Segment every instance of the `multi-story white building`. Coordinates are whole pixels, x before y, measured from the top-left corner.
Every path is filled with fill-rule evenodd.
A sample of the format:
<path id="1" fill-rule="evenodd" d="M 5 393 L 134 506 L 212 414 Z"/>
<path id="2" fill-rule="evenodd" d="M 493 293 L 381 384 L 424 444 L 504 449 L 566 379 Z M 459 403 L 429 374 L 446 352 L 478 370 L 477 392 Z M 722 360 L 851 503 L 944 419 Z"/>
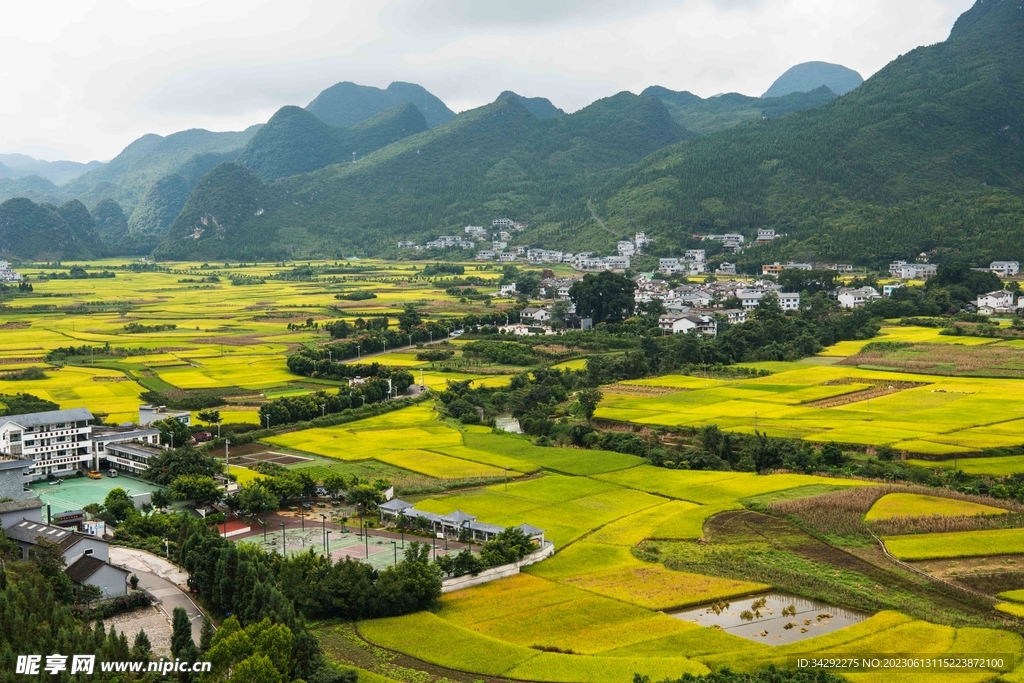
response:
<path id="1" fill-rule="evenodd" d="M 995 261 L 990 264 L 989 269 L 994 273 L 1003 277 L 1017 276 L 1020 270 L 1020 265 L 1018 261 Z M 2 278 L 3 266 L 3 262 L 0 262 L 0 278 Z"/>
<path id="2" fill-rule="evenodd" d="M 475 255 L 475 260 L 480 261 L 485 261 L 494 260 L 496 256 L 495 252 L 490 250 L 483 250 L 485 251 L 480 251 Z"/>
<path id="3" fill-rule="evenodd" d="M 976 302 L 979 310 L 987 310 L 993 313 L 1010 313 L 1014 312 L 1014 305 L 1015 297 L 1013 292 L 1007 291 L 994 291 L 979 296 Z"/>
<path id="4" fill-rule="evenodd" d="M 160 453 L 159 444 L 160 431 L 152 428 L 142 428 L 126 431 L 114 431 L 95 433 L 92 438 L 93 461 L 91 465 L 92 469 L 101 470 L 101 460 L 112 469 L 118 469 L 133 474 L 139 474 L 148 467 L 150 459 Z"/>
<path id="5" fill-rule="evenodd" d="M 51 475 L 69 474 L 90 461 L 92 448 L 91 440 L 93 415 L 85 408 L 64 410 L 0 417 L 0 453 L 25 459 L 33 459 L 33 465 L 25 471 L 26 480 L 31 481 Z"/>
<path id="6" fill-rule="evenodd" d="M 632 241 L 624 240 L 617 243 L 617 252 L 619 256 L 632 257 L 636 252 L 636 247 Z"/>
<path id="7" fill-rule="evenodd" d="M 910 264 L 904 261 L 897 261 L 890 264 L 889 270 L 891 275 L 896 278 L 905 280 L 916 279 L 928 280 L 937 273 L 937 266 L 930 264 L 919 264 L 921 263 Z"/>
<path id="8" fill-rule="evenodd" d="M 474 239 L 482 241 L 487 241 L 490 232 L 481 226 L 467 226 L 463 229 L 466 235 Z"/>
<path id="9" fill-rule="evenodd" d="M 731 275 L 735 275 L 737 272 L 737 267 L 735 263 L 722 262 L 715 272 L 722 274 Z"/>
<path id="10" fill-rule="evenodd" d="M 0 259 L 0 282 L 19 282 L 23 279 L 21 275 L 10 268 L 8 262 Z"/>
<path id="11" fill-rule="evenodd" d="M 492 224 L 493 228 L 498 229 L 510 229 L 514 228 L 516 224 L 511 219 L 503 218 L 493 219 Z"/>
<path id="12" fill-rule="evenodd" d="M 759 229 L 757 235 L 756 241 L 760 243 L 769 242 L 773 240 L 776 236 L 775 230 L 769 229 Z"/>
<path id="13" fill-rule="evenodd" d="M 706 250 L 702 249 L 691 249 L 685 251 L 684 258 L 685 261 L 703 262 L 706 260 Z"/>
<path id="14" fill-rule="evenodd" d="M 800 308 L 800 293 L 788 293 L 778 292 L 777 295 L 780 308 L 784 311 L 798 311 Z"/>

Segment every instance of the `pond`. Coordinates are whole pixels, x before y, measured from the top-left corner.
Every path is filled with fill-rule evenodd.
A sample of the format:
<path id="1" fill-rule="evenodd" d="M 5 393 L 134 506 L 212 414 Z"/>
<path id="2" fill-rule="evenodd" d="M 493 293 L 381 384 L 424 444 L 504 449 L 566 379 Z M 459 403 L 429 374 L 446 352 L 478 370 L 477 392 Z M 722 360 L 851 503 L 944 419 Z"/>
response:
<path id="1" fill-rule="evenodd" d="M 522 434 L 521 426 L 517 418 L 514 417 L 510 414 L 497 415 L 495 419 L 495 426 L 499 429 L 511 433 Z"/>
<path id="2" fill-rule="evenodd" d="M 841 608 L 821 602 L 775 592 L 771 592 L 730 602 L 723 601 L 671 614 L 675 618 L 693 622 L 706 627 L 719 627 L 731 634 L 771 645 L 782 645 L 829 633 L 863 621 L 870 615 L 860 611 Z"/>

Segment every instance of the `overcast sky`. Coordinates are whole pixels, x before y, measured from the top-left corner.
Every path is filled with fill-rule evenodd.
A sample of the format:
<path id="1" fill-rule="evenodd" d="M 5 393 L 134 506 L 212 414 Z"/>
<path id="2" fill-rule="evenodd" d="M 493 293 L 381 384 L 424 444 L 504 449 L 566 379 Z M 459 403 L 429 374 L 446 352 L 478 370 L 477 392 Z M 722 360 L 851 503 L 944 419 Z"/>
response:
<path id="1" fill-rule="evenodd" d="M 485 104 L 507 88 L 526 96 L 543 96 L 569 112 L 624 89 L 637 93 L 652 83 L 705 96 L 726 91 L 760 96 L 785 69 L 800 62 L 818 60 L 844 64 L 867 77 L 912 47 L 944 41 L 957 16 L 973 4 L 973 0 L 370 0 L 160 0 L 43 0 L 0 3 L 0 152 L 20 152 L 47 159 L 108 160 L 139 135 L 199 127 L 215 130 L 237 130 L 266 120 L 282 104 L 306 105 L 321 89 L 343 80 L 383 87 L 396 80 L 420 83 L 458 112 Z"/>

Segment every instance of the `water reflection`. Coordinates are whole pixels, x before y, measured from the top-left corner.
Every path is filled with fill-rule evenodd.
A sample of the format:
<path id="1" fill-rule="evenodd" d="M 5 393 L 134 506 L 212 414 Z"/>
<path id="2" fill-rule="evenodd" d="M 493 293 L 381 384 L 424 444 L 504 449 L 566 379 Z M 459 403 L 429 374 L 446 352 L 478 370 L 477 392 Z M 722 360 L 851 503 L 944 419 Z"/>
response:
<path id="1" fill-rule="evenodd" d="M 728 602 L 722 601 L 692 609 L 671 614 L 675 618 L 693 622 L 706 627 L 719 627 L 731 634 L 772 645 L 782 645 L 829 633 L 864 620 L 870 615 L 860 611 L 837 607 L 821 602 L 779 593 L 773 592 Z"/>

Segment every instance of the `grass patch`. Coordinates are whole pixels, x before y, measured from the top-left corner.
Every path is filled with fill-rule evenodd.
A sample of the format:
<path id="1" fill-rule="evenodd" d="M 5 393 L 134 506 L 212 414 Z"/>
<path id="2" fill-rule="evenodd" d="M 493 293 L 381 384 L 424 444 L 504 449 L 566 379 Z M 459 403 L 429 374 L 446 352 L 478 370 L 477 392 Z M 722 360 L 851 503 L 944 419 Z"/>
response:
<path id="1" fill-rule="evenodd" d="M 748 594 L 771 588 L 765 584 L 727 579 L 686 572 L 668 570 L 660 565 L 639 566 L 628 570 L 582 576 L 568 580 L 570 584 L 620 601 L 658 611 L 668 611 Z"/>

